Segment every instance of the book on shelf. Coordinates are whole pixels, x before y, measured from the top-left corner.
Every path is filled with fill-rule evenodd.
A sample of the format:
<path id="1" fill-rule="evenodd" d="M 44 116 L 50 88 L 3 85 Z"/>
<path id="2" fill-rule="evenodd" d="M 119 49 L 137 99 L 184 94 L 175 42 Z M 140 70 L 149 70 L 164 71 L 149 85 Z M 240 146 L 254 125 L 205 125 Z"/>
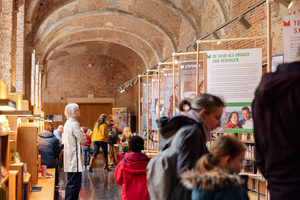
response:
<path id="1" fill-rule="evenodd" d="M 254 148 L 255 148 L 253 144 L 245 144 L 246 151 L 245 156 L 246 159 L 255 159 L 254 152 Z"/>
<path id="2" fill-rule="evenodd" d="M 15 155 L 15 159 L 16 163 L 21 163 L 22 162 L 21 159 L 19 152 L 16 152 Z"/>
<path id="3" fill-rule="evenodd" d="M 8 175 L 8 172 L 4 165 L 1 163 L 0 169 L 1 175 L 2 178 Z"/>
<path id="4" fill-rule="evenodd" d="M 15 156 L 16 158 L 16 141 L 14 140 L 9 140 L 9 164 L 13 164 L 16 163 Z"/>
<path id="5" fill-rule="evenodd" d="M 254 169 L 253 162 L 252 162 L 248 160 L 244 160 L 244 167 L 243 172 L 252 173 L 254 173 Z"/>

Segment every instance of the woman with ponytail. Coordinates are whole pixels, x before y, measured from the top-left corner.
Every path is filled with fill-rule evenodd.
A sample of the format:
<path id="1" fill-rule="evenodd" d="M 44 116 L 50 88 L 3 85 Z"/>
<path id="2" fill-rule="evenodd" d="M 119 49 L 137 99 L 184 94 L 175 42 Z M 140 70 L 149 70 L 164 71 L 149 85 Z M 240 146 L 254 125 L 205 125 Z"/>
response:
<path id="1" fill-rule="evenodd" d="M 246 150 L 242 142 L 241 142 L 234 136 L 225 135 L 218 138 L 213 145 L 210 153 L 203 156 L 198 160 L 194 169 L 185 171 L 181 176 L 182 182 L 188 189 L 192 189 L 192 200 L 203 200 L 207 199 L 214 200 L 228 199 L 233 200 L 249 200 L 247 193 L 247 176 L 241 177 L 237 175 L 243 167 L 243 162 Z"/>
<path id="2" fill-rule="evenodd" d="M 176 150 L 177 157 L 176 162 L 176 173 L 172 176 L 180 178 L 180 175 L 187 169 L 192 169 L 200 157 L 208 153 L 206 146 L 206 142 L 210 140 L 210 131 L 220 126 L 221 124 L 221 118 L 225 104 L 219 97 L 209 94 L 201 94 L 197 96 L 190 102 L 183 100 L 179 105 L 180 110 L 184 111 L 185 115 L 181 115 L 169 118 L 167 117 L 163 117 L 157 120 L 159 130 L 161 134 L 160 145 L 160 150 L 164 151 L 166 149 L 170 147 L 173 137 L 177 133 L 179 133 L 177 142 L 174 146 Z M 170 199 L 182 199 L 189 200 L 191 197 L 191 191 L 186 189 L 181 183 L 170 189 L 173 191 L 168 191 L 174 196 Z M 183 131 L 177 131 L 181 129 Z"/>

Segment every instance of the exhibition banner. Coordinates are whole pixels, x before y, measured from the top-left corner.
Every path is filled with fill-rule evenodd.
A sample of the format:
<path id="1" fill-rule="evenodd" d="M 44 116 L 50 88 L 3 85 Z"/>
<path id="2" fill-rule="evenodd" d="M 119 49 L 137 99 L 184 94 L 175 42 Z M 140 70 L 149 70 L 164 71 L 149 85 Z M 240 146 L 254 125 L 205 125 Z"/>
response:
<path id="1" fill-rule="evenodd" d="M 199 64 L 199 84 L 200 85 L 196 86 L 196 68 L 197 62 L 193 62 L 181 63 L 181 99 L 186 99 L 190 100 L 194 98 L 197 94 L 197 89 L 199 92 L 200 93 L 204 93 L 204 74 L 203 61 L 200 61 Z"/>
<path id="2" fill-rule="evenodd" d="M 147 79 L 145 78 L 143 78 L 143 97 L 143 111 L 142 109 L 143 117 L 143 125 L 144 129 L 147 129 L 147 109 L 149 110 L 149 114 L 148 118 L 149 124 L 149 129 L 153 128 L 152 127 L 152 82 L 150 78 L 149 81 L 149 100 L 147 103 Z"/>
<path id="3" fill-rule="evenodd" d="M 163 117 L 165 112 L 164 101 L 164 87 L 163 82 L 164 76 L 161 75 L 159 80 L 158 76 L 154 76 L 152 79 L 152 86 L 153 90 L 152 97 L 152 101 L 154 105 L 152 108 L 152 128 L 153 130 L 157 130 L 158 129 L 156 121 L 158 119 L 158 115 L 159 113 L 159 117 Z M 160 98 L 158 101 L 158 94 L 159 90 L 158 85 L 160 79 Z"/>
<path id="4" fill-rule="evenodd" d="M 213 51 L 207 52 L 207 92 L 221 97 L 227 102 L 252 102 L 254 97 L 254 93 L 261 79 L 262 73 L 262 51 L 261 47 L 256 49 L 243 49 L 237 50 L 217 51 Z"/>
<path id="5" fill-rule="evenodd" d="M 174 102 L 175 104 L 175 111 L 177 116 L 179 113 L 178 104 L 179 106 L 178 97 L 179 92 L 178 85 L 178 70 L 175 70 L 175 98 L 173 98 L 173 70 L 167 70 L 165 71 L 164 72 L 164 94 L 165 104 L 165 108 L 167 111 L 167 115 L 168 117 L 172 117 L 173 115 L 173 108 L 172 106 Z"/>
<path id="6" fill-rule="evenodd" d="M 298 48 L 300 44 L 300 15 L 287 15 L 289 16 L 284 16 L 283 22 L 284 28 L 284 62 L 290 63 L 288 62 L 293 62 L 295 58 L 298 51 Z"/>

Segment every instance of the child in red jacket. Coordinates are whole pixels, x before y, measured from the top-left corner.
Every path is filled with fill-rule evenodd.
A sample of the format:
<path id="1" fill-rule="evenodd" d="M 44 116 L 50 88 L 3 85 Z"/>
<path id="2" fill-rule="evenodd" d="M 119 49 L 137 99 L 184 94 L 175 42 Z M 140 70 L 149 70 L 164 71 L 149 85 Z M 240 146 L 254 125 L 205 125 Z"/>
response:
<path id="1" fill-rule="evenodd" d="M 88 129 L 85 125 L 84 127 L 81 128 L 82 131 L 86 137 L 87 138 L 86 143 L 83 144 L 82 147 L 84 159 L 84 168 L 85 168 L 89 165 L 90 157 L 90 148 L 91 140 L 91 136 L 87 133 Z"/>
<path id="2" fill-rule="evenodd" d="M 137 136 L 133 136 L 129 141 L 129 149 L 133 152 L 129 153 L 126 153 L 123 159 L 119 163 L 116 168 L 114 176 L 116 183 L 122 186 L 122 200 L 148 200 L 149 193 L 147 188 L 146 169 L 149 159 L 146 155 L 140 152 L 144 149 L 144 141 L 141 137 Z"/>

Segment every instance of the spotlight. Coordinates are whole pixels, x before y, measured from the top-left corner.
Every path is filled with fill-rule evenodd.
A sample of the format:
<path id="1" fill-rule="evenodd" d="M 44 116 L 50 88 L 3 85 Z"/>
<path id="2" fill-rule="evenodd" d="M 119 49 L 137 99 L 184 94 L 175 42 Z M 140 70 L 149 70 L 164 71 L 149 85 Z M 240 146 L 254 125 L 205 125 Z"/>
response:
<path id="1" fill-rule="evenodd" d="M 166 67 L 163 65 L 160 66 L 161 69 L 165 69 Z"/>
<path id="2" fill-rule="evenodd" d="M 282 1 L 284 2 L 279 2 L 279 3 L 289 9 L 292 7 L 293 3 L 293 1 Z"/>
<path id="3" fill-rule="evenodd" d="M 216 40 L 220 39 L 220 37 L 215 33 L 217 32 L 213 32 L 212 31 L 211 36 Z M 217 44 L 220 44 L 221 42 L 222 41 L 218 41 Z"/>
<path id="4" fill-rule="evenodd" d="M 138 79 L 137 77 L 134 81 L 134 84 L 137 84 L 138 80 Z"/>
<path id="5" fill-rule="evenodd" d="M 126 92 L 125 91 L 125 87 L 124 89 L 122 88 L 121 88 L 120 93 Z"/>
<path id="6" fill-rule="evenodd" d="M 241 16 L 237 19 L 238 21 L 244 28 L 248 30 L 251 26 L 251 24 L 243 17 L 245 16 Z"/>

